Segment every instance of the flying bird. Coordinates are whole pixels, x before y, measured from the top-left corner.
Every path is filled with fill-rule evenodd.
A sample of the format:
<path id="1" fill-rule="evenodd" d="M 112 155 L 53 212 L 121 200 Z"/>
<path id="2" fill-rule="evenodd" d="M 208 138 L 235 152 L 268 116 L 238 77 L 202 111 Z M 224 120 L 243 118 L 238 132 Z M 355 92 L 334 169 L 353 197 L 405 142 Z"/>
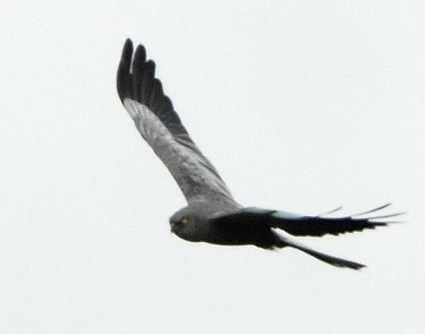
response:
<path id="1" fill-rule="evenodd" d="M 117 88 L 120 99 L 142 136 L 166 166 L 174 178 L 187 201 L 187 205 L 172 215 L 170 219 L 171 231 L 184 240 L 195 242 L 204 242 L 222 245 L 253 245 L 265 249 L 292 247 L 334 266 L 359 269 L 365 266 L 362 264 L 328 255 L 306 247 L 277 232 L 281 230 L 294 236 L 321 236 L 329 234 L 336 235 L 348 232 L 359 231 L 387 225 L 387 219 L 400 215 L 401 213 L 383 215 L 376 213 L 390 205 L 388 204 L 355 215 L 340 217 L 330 217 L 326 215 L 312 216 L 300 215 L 283 211 L 249 207 L 244 207 L 235 200 L 225 183 L 209 160 L 201 152 L 189 135 L 176 112 L 169 97 L 164 94 L 161 82 L 155 76 L 155 63 L 151 60 L 147 60 L 145 46 L 139 45 L 133 55 L 133 42 L 128 38 L 124 45 L 117 75 Z"/>

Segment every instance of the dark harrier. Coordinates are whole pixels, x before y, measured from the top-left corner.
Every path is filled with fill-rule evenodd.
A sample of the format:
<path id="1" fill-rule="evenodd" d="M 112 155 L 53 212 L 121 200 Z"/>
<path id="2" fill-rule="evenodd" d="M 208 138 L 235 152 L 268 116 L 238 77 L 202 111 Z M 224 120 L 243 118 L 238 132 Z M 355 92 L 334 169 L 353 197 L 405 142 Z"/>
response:
<path id="1" fill-rule="evenodd" d="M 295 236 L 322 236 L 326 234 L 337 235 L 341 233 L 364 230 L 387 225 L 386 219 L 400 214 L 379 215 L 375 216 L 370 215 L 388 206 L 389 204 L 358 214 L 339 218 L 318 216 L 306 216 L 280 211 L 241 206 L 234 198 L 214 167 L 193 142 L 174 109 L 171 100 L 163 92 L 161 83 L 155 76 L 155 63 L 151 60 L 146 60 L 146 52 L 142 44 L 138 46 L 133 57 L 133 43 L 128 39 L 124 46 L 117 76 L 117 87 L 120 99 L 135 123 L 138 130 L 169 170 L 186 198 L 188 205 L 175 213 L 170 219 L 171 230 L 182 239 L 197 242 L 201 241 L 220 245 L 253 245 L 266 249 L 289 247 L 295 248 L 329 264 L 340 267 L 361 269 L 364 265 L 321 253 L 299 244 L 276 232 L 277 228 Z"/>

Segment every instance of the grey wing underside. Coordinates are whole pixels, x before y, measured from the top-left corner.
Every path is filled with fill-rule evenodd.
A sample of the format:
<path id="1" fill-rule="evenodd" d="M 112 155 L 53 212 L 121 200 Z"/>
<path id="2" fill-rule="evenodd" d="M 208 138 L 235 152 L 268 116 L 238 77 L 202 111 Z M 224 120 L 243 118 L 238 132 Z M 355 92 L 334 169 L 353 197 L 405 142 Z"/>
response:
<path id="1" fill-rule="evenodd" d="M 305 216 L 282 211 L 262 209 L 252 207 L 244 208 L 226 216 L 217 217 L 216 221 L 222 223 L 265 224 L 273 228 L 277 228 L 295 236 L 322 236 L 328 234 L 336 235 L 348 232 L 361 231 L 365 229 L 373 229 L 379 226 L 385 226 L 389 223 L 394 223 L 387 220 L 401 215 L 405 213 L 397 213 L 381 215 L 372 215 L 388 206 L 391 204 L 387 204 L 377 208 L 356 214 L 342 217 L 310 216 Z M 332 213 L 338 209 L 326 214 Z"/>
<path id="2" fill-rule="evenodd" d="M 134 121 L 137 128 L 143 137 L 152 148 L 169 170 L 189 203 L 197 200 L 225 198 L 229 201 L 234 199 L 216 170 L 195 145 L 173 108 L 171 100 L 163 93 L 162 84 L 155 76 L 155 63 L 151 60 L 146 60 L 146 52 L 143 46 L 139 44 L 133 58 L 133 44 L 129 38 L 124 45 L 117 75 L 117 88 L 119 96 L 124 106 Z"/>

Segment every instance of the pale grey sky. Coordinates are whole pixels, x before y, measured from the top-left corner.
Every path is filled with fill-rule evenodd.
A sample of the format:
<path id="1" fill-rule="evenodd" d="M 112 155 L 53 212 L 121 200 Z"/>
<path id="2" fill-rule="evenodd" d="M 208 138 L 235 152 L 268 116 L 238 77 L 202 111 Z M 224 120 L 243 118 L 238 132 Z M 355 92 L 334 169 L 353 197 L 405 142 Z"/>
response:
<path id="1" fill-rule="evenodd" d="M 85 2 L 38 1 L 31 4 L 9 2 L 0 12 L 0 274 L 0 333 L 261 333 L 373 333 L 423 333 L 425 301 L 425 111 L 425 6 L 414 2 L 361 1 L 350 4 L 335 2 L 308 3 L 297 1 L 250 2 L 246 1 L 178 1 L 133 1 Z M 394 211 L 408 211 L 406 224 L 338 237 L 300 238 L 301 242 L 322 251 L 369 265 L 359 272 L 334 268 L 289 248 L 271 253 L 254 247 L 224 247 L 184 242 L 169 232 L 168 217 L 186 203 L 170 175 L 138 133 L 115 93 L 115 75 L 122 47 L 127 36 L 147 47 L 148 57 L 157 62 L 157 74 L 193 139 L 217 168 L 240 203 L 316 215 L 343 204 L 345 213 L 361 211 L 392 201 Z"/>

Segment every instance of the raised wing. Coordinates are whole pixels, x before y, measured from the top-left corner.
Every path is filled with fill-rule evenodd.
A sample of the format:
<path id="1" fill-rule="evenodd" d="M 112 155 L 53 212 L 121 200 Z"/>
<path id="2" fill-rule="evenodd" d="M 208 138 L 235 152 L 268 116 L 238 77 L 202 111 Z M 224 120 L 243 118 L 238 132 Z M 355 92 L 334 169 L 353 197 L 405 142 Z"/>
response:
<path id="1" fill-rule="evenodd" d="M 117 88 L 119 96 L 124 106 L 134 121 L 137 128 L 144 138 L 167 167 L 178 184 L 186 199 L 189 203 L 199 199 L 211 199 L 224 198 L 233 200 L 232 196 L 214 167 L 195 145 L 173 108 L 172 103 L 168 96 L 164 95 L 161 82 L 155 76 L 155 63 L 151 60 L 146 60 L 146 51 L 142 45 L 138 45 L 133 60 L 133 42 L 128 38 L 123 49 L 117 75 Z"/>
<path id="2" fill-rule="evenodd" d="M 281 229 L 290 234 L 296 236 L 322 236 L 326 234 L 331 234 L 336 235 L 348 232 L 361 231 L 365 229 L 372 229 L 378 226 L 385 226 L 390 223 L 387 219 L 399 216 L 405 213 L 398 213 L 373 216 L 372 214 L 389 206 L 391 204 L 387 204 L 377 208 L 353 215 L 341 217 L 306 216 L 280 211 L 255 208 L 244 208 L 229 215 L 218 217 L 216 220 L 221 223 L 256 224 L 265 224 L 271 227 Z M 331 213 L 337 210 L 333 210 Z"/>

